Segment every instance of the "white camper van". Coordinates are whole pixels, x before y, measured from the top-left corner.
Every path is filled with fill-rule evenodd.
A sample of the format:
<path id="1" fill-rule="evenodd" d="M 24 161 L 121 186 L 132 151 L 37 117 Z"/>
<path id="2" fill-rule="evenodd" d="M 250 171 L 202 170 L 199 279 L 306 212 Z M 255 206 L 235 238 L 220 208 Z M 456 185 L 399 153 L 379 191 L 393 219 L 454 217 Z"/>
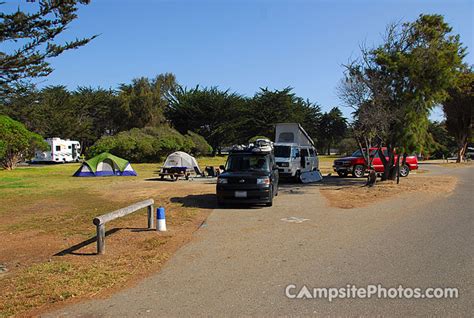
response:
<path id="1" fill-rule="evenodd" d="M 274 149 L 275 160 L 281 177 L 293 177 L 299 180 L 301 173 L 309 171 L 315 171 L 319 170 L 319 160 L 313 141 L 300 124 L 296 123 L 278 123 L 276 126 L 276 131 Z"/>
<path id="2" fill-rule="evenodd" d="M 81 147 L 79 142 L 67 139 L 65 140 L 58 138 L 48 138 L 44 141 L 46 141 L 50 148 L 46 151 L 36 151 L 34 159 L 32 161 L 37 163 L 42 162 L 54 162 L 59 163 L 74 162 L 78 162 L 80 157 L 81 151 Z"/>

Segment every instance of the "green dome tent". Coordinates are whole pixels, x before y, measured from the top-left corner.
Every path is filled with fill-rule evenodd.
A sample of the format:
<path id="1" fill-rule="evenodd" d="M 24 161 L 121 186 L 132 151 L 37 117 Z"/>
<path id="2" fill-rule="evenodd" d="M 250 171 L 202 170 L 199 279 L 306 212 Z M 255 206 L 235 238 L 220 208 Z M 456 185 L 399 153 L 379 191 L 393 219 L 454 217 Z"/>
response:
<path id="1" fill-rule="evenodd" d="M 106 152 L 104 152 L 84 162 L 80 168 L 75 172 L 73 176 L 80 177 L 108 176 L 136 176 L 137 174 L 131 166 L 127 160 L 123 159 Z"/>

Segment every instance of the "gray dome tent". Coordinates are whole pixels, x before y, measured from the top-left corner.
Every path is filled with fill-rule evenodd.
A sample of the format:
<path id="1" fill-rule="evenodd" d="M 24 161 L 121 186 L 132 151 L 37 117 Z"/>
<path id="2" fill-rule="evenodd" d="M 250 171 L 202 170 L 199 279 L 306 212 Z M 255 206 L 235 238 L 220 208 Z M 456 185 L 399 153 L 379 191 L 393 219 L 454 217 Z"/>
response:
<path id="1" fill-rule="evenodd" d="M 198 174 L 202 174 L 198 164 L 195 158 L 192 156 L 184 152 L 179 151 L 173 153 L 168 156 L 163 166 L 163 169 L 182 168 L 186 168 L 186 170 L 193 170 Z"/>

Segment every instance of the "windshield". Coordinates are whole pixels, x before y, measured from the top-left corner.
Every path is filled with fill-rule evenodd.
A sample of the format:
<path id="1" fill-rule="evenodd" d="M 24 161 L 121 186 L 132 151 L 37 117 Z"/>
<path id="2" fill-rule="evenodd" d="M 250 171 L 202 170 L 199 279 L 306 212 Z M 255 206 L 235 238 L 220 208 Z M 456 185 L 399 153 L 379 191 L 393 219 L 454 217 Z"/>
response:
<path id="1" fill-rule="evenodd" d="M 269 158 L 268 156 L 244 154 L 237 155 L 230 155 L 226 163 L 226 171 L 266 171 L 266 172 L 270 171 L 269 166 Z"/>
<path id="2" fill-rule="evenodd" d="M 274 153 L 275 157 L 278 157 L 289 158 L 291 154 L 291 147 L 289 146 L 275 146 L 274 149 Z"/>
<path id="3" fill-rule="evenodd" d="M 360 150 L 355 151 L 351 156 L 354 157 L 363 157 L 363 156 Z"/>

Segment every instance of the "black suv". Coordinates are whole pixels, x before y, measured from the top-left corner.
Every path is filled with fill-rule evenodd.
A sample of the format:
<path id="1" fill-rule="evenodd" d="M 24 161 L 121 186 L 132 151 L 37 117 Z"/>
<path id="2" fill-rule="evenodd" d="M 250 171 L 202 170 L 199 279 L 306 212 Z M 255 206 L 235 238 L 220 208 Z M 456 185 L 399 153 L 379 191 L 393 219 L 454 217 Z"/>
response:
<path id="1" fill-rule="evenodd" d="M 279 182 L 278 167 L 276 166 L 272 146 L 261 147 L 255 146 L 231 151 L 228 158 L 222 174 L 218 177 L 216 189 L 217 199 L 218 206 L 227 203 L 247 203 L 258 204 L 262 203 L 268 206 L 272 206 L 273 202 L 273 197 L 278 194 L 278 180 Z"/>

